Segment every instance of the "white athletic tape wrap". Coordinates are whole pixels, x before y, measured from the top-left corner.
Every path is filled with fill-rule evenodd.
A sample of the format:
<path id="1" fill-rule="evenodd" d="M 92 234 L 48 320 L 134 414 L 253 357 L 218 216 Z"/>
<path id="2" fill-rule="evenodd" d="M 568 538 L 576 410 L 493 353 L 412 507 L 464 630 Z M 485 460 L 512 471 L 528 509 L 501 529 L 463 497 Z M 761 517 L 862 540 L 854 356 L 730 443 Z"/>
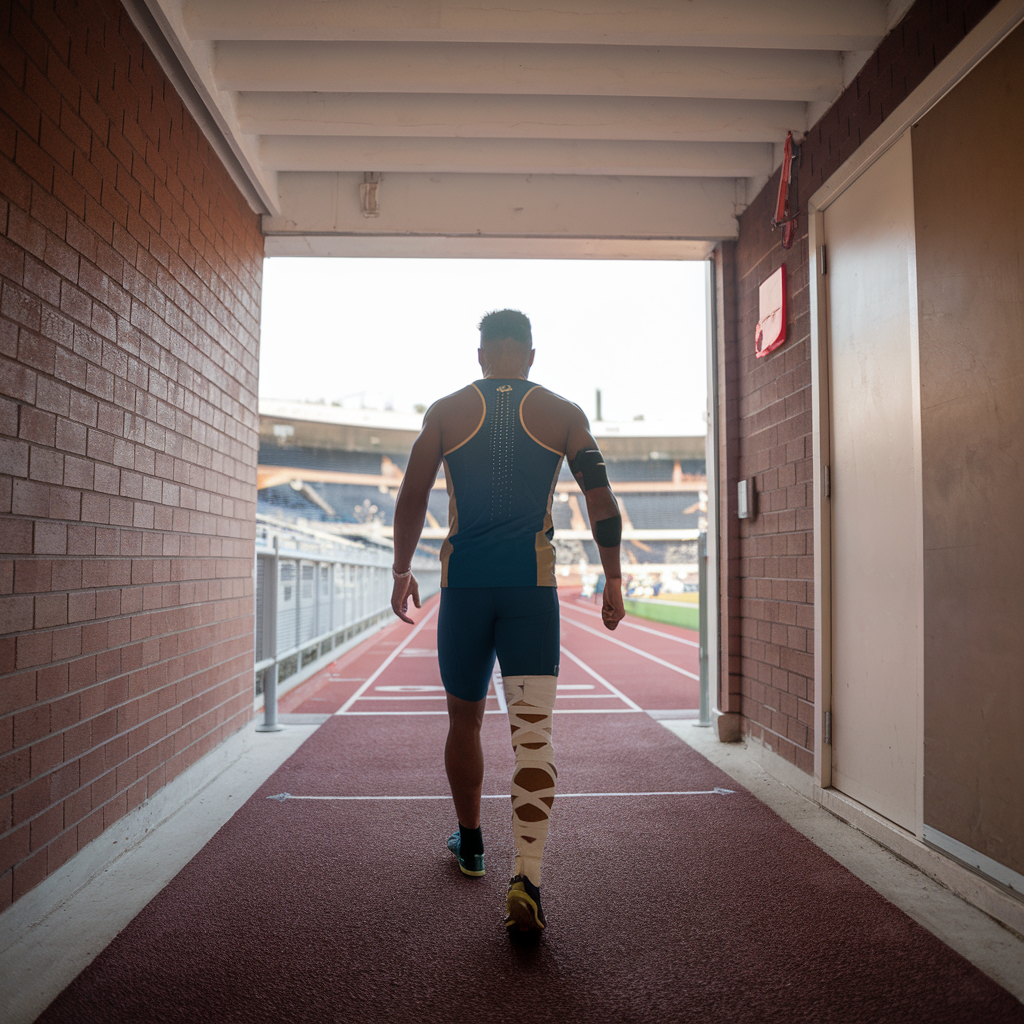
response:
<path id="1" fill-rule="evenodd" d="M 541 864 L 548 831 L 557 775 L 551 738 L 557 680 L 556 676 L 513 676 L 502 679 L 507 706 L 516 765 L 511 787 L 513 832 L 516 850 L 514 875 L 525 874 L 538 887 L 541 881 Z"/>

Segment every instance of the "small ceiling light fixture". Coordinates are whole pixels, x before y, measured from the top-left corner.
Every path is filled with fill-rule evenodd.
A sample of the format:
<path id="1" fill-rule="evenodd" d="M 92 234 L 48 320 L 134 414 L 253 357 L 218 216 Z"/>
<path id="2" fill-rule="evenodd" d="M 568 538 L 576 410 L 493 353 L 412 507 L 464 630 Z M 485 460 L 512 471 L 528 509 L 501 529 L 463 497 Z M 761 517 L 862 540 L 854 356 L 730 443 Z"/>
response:
<path id="1" fill-rule="evenodd" d="M 378 172 L 364 172 L 364 179 L 360 186 L 360 205 L 363 216 L 367 218 L 375 218 L 380 216 L 378 189 L 382 175 Z"/>

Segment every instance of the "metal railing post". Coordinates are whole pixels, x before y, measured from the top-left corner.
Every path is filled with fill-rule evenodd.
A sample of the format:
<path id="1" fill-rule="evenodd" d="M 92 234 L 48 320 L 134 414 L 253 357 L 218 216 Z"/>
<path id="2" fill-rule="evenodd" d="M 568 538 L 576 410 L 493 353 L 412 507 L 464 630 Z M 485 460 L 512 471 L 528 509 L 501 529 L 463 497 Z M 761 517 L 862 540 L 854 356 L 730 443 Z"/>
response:
<path id="1" fill-rule="evenodd" d="M 706 727 L 711 725 L 709 684 L 708 633 L 708 578 L 707 533 L 702 531 L 697 538 L 698 568 L 698 612 L 699 634 L 699 719 L 696 725 Z"/>
<path id="2" fill-rule="evenodd" d="M 264 599 L 270 598 L 269 617 L 273 627 L 269 630 L 264 629 L 264 635 L 269 637 L 270 649 L 268 655 L 274 662 L 264 670 L 264 715 L 263 722 L 255 727 L 257 732 L 271 732 L 282 731 L 284 727 L 278 723 L 277 694 L 277 679 L 278 667 L 276 658 L 277 654 L 277 604 L 279 584 L 279 540 L 275 534 L 272 541 L 273 554 L 270 558 L 269 574 L 265 573 L 264 580 L 266 586 L 269 578 L 270 585 Z"/>

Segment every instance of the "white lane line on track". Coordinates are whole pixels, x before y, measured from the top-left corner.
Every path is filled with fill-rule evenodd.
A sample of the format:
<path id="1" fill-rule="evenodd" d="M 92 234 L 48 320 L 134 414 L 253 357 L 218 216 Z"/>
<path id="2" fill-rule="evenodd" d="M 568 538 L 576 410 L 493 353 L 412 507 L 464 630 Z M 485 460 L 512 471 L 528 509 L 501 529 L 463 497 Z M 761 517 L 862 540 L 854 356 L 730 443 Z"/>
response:
<path id="1" fill-rule="evenodd" d="M 595 714 L 644 713 L 642 708 L 625 707 L 627 708 L 591 708 L 581 709 L 577 708 L 569 709 L 555 708 L 553 714 Z M 449 714 L 445 711 L 351 711 L 345 712 L 345 717 L 358 716 L 445 715 Z M 484 710 L 486 715 L 508 713 L 496 708 L 492 710 Z"/>
<path id="2" fill-rule="evenodd" d="M 446 700 L 446 695 L 426 694 L 420 695 L 397 695 L 379 696 L 373 695 L 360 697 L 360 702 L 373 701 L 387 701 L 391 702 L 398 701 L 433 701 Z M 566 693 L 558 692 L 557 697 L 561 700 L 590 699 L 617 699 L 616 695 L 609 693 L 578 693 L 574 692 Z M 489 701 L 495 699 L 494 694 L 488 693 L 485 698 Z"/>
<path id="3" fill-rule="evenodd" d="M 593 669 L 570 651 L 565 646 L 561 646 L 560 650 L 593 678 L 606 687 L 613 694 L 622 700 L 628 707 L 630 711 L 643 712 L 642 708 L 611 684 Z"/>
<path id="4" fill-rule="evenodd" d="M 620 625 L 635 629 L 695 648 L 699 649 L 699 643 L 683 638 L 675 636 L 653 628 L 622 620 Z M 565 603 L 561 607 L 566 611 L 574 611 L 597 618 L 601 618 L 600 613 Z"/>
<path id="5" fill-rule="evenodd" d="M 289 800 L 335 801 L 434 801 L 438 800 L 447 801 L 451 799 L 451 795 L 398 795 L 338 796 L 294 795 L 286 792 L 269 796 L 266 799 L 282 802 Z M 735 791 L 721 787 L 703 791 L 661 791 L 560 793 L 556 795 L 556 801 L 572 798 L 628 797 L 634 798 L 649 797 L 715 795 L 732 795 Z M 509 794 L 483 794 L 480 799 L 510 799 Z"/>
<path id="6" fill-rule="evenodd" d="M 446 700 L 445 694 L 413 694 L 411 695 L 365 695 L 359 698 L 360 701 L 417 701 L 440 700 Z"/>
<path id="7" fill-rule="evenodd" d="M 649 653 L 608 635 L 607 631 L 602 632 L 567 617 L 563 619 L 578 628 L 617 645 L 698 682 L 699 676 Z"/>
<path id="8" fill-rule="evenodd" d="M 347 714 L 348 710 L 379 677 L 384 671 L 396 658 L 399 654 L 420 632 L 437 610 L 436 604 L 420 621 L 406 637 L 391 652 L 383 662 L 335 714 L 340 715 Z"/>

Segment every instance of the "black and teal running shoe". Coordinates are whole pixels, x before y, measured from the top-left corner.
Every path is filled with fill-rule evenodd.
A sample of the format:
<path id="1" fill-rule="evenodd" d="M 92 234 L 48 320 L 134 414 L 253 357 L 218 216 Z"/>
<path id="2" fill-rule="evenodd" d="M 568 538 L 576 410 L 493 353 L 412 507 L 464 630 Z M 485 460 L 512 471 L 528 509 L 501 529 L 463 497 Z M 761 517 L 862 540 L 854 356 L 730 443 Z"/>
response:
<path id="1" fill-rule="evenodd" d="M 541 905 L 540 890 L 525 875 L 518 875 L 511 878 L 509 882 L 506 903 L 507 915 L 505 919 L 505 926 L 511 932 L 540 932 L 546 928 L 546 921 Z"/>
<path id="2" fill-rule="evenodd" d="M 447 847 L 456 857 L 460 871 L 465 875 L 472 877 L 481 877 L 485 875 L 484 858 L 483 853 L 464 856 L 461 853 L 461 834 L 458 828 L 447 840 Z"/>

